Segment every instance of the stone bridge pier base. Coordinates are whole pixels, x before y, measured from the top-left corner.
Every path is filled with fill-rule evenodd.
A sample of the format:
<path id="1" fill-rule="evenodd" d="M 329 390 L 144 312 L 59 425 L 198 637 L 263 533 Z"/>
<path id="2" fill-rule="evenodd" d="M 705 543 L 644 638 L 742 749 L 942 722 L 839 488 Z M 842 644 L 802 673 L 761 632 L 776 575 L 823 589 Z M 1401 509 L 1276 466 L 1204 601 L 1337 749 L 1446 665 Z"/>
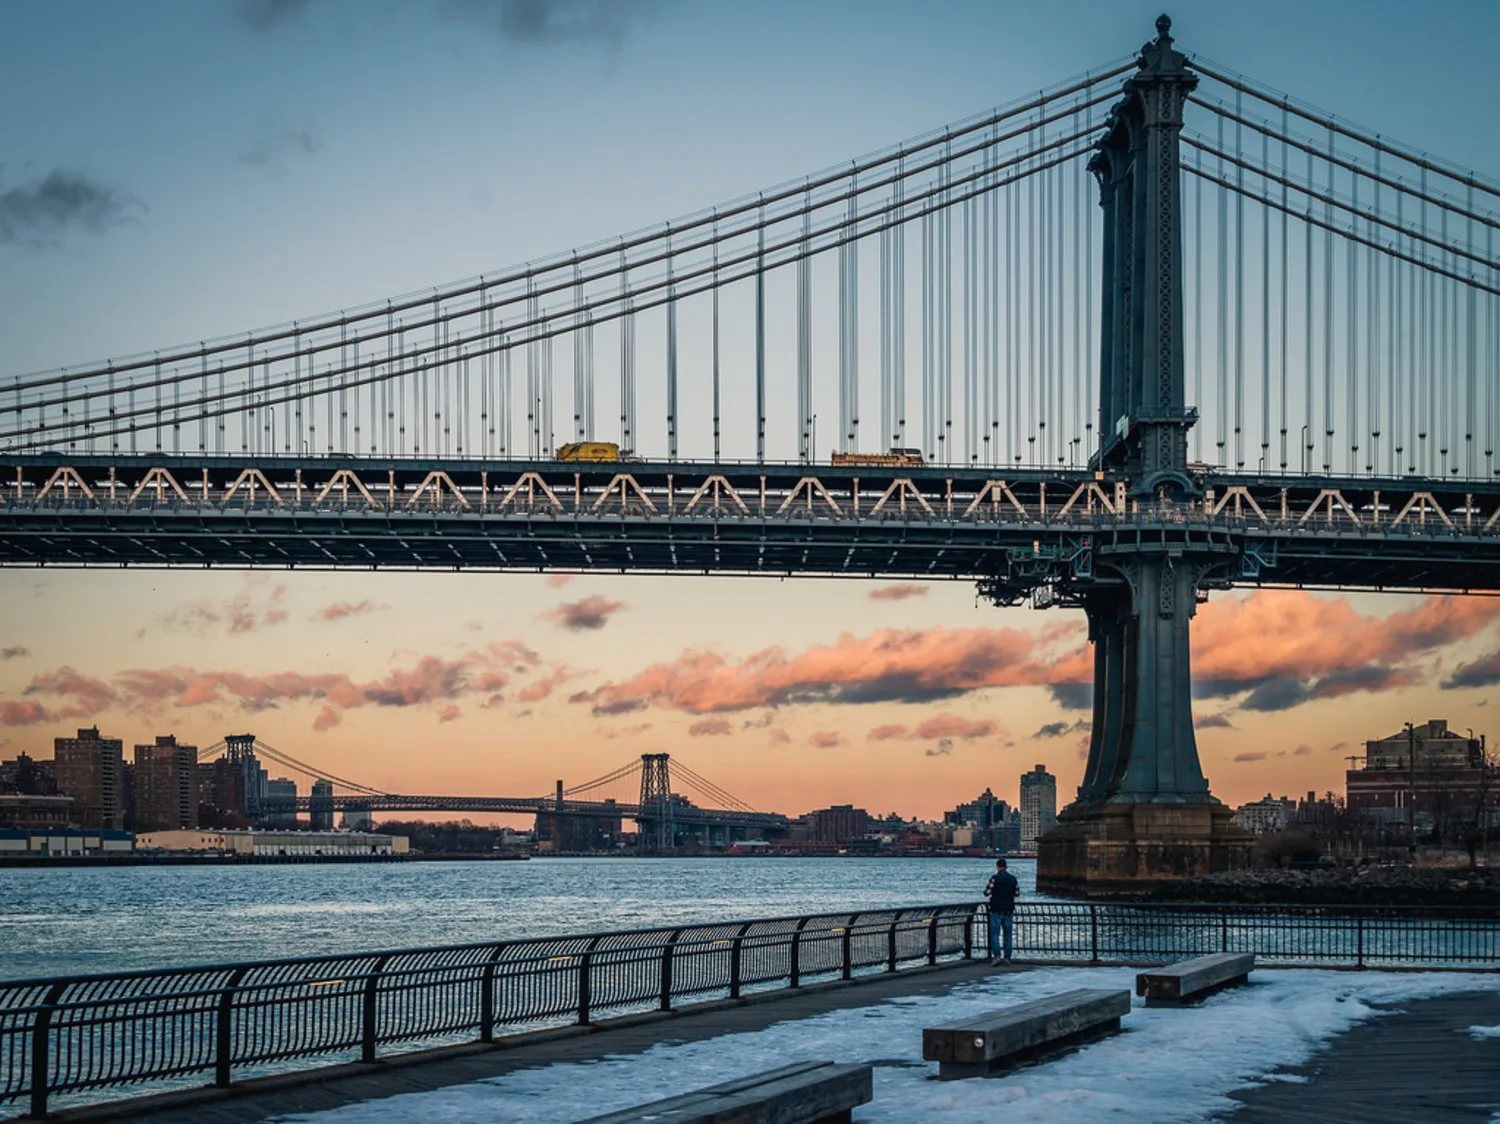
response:
<path id="1" fill-rule="evenodd" d="M 1211 795 L 1198 758 L 1191 713 L 1189 627 L 1204 582 L 1225 559 L 1164 543 L 1156 553 L 1139 547 L 1115 560 L 1101 559 L 1100 578 L 1080 592 L 1088 618 L 1095 663 L 1092 734 L 1085 774 L 1076 801 L 1061 812 L 1058 825 L 1038 840 L 1038 888 L 1045 892 L 1082 896 L 1138 894 L 1166 881 L 1248 866 L 1252 836 L 1231 822 L 1232 811 Z"/>

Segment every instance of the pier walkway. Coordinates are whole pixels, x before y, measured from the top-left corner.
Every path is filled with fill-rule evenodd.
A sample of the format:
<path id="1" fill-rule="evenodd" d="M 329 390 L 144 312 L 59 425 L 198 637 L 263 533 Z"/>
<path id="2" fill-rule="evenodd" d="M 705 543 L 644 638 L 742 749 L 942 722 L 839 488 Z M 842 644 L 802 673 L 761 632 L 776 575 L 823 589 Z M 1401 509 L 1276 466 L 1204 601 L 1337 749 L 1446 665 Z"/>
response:
<path id="1" fill-rule="evenodd" d="M 144 1124 L 248 1124 L 340 1109 L 335 1122 L 425 1118 L 466 1122 L 507 1120 L 499 1087 L 457 1088 L 531 1071 L 583 1062 L 660 1067 L 662 1063 L 640 1056 L 662 1044 L 707 1044 L 710 1040 L 780 1028 L 835 1056 L 841 1049 L 828 1035 L 826 1019 L 800 1037 L 790 1024 L 843 1012 L 888 1012 L 952 997 L 956 1001 L 1047 987 L 1052 976 L 1128 969 L 1072 969 L 1020 964 L 1002 969 L 969 960 L 890 976 L 870 977 L 601 1022 L 597 1027 L 535 1032 L 489 1046 L 468 1045 L 416 1053 L 370 1065 L 354 1063 L 247 1081 L 226 1092 L 207 1090 L 168 1094 L 67 1111 L 54 1118 L 72 1123 L 130 1120 Z M 1387 1002 L 1392 975 L 1376 972 L 1320 973 L 1372 1009 L 1391 1012 L 1325 1033 L 1319 1048 L 1300 1065 L 1259 1067 L 1257 1079 L 1206 1097 L 1187 1073 L 1178 1120 L 1226 1119 L 1239 1124 L 1279 1121 L 1491 1121 L 1500 1111 L 1500 977 L 1478 973 L 1438 995 Z M 1085 1120 L 1098 1110 L 1114 1075 L 1078 1076 L 1086 1050 L 1072 1056 L 1073 1071 L 1052 1073 L 1045 1064 L 1000 1081 L 929 1083 L 909 1058 L 877 1056 L 839 1060 L 869 1060 L 877 1065 L 877 1097 L 855 1119 L 883 1119 L 881 1075 L 901 1074 L 902 1088 L 888 1087 L 888 1109 L 928 1096 L 950 1109 L 943 1119 L 962 1119 L 965 1099 L 988 1097 L 1012 1119 Z M 1108 1048 L 1124 1053 L 1117 1084 L 1126 1091 L 1124 1118 L 1154 1119 L 1128 1111 L 1133 1096 L 1145 1106 L 1164 1077 L 1135 1067 L 1149 1053 L 1161 1053 L 1138 1023 Z M 1184 1052 L 1196 1055 L 1216 1018 L 1207 1010 L 1174 1012 Z M 1312 980 L 1307 969 L 1261 973 L 1279 980 Z M 727 1068 L 756 1068 L 751 1057 L 737 1053 L 723 1061 Z M 1293 1016 L 1285 1029 L 1287 1038 L 1310 1034 Z M 891 1054 L 876 1032 L 867 1039 L 870 1052 Z M 1200 1067 L 1206 1081 L 1220 1065 L 1205 1056 Z M 1258 1049 L 1251 1034 L 1238 1049 L 1246 1055 Z M 403 1094 L 430 1094 L 384 1105 L 380 1101 Z M 578 1118 L 559 1104 L 557 1121 Z M 1060 1098 L 1043 1104 L 1049 1090 Z"/>

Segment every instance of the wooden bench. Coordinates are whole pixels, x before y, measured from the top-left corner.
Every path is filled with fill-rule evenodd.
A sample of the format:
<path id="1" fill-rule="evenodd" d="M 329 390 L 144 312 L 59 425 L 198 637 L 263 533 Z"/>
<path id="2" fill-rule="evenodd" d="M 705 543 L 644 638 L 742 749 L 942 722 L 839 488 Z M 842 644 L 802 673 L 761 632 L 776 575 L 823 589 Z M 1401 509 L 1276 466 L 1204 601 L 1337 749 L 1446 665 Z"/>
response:
<path id="1" fill-rule="evenodd" d="M 923 1030 L 923 1055 L 926 1060 L 939 1062 L 939 1077 L 943 1079 L 984 1075 L 1007 1067 L 1055 1047 L 1103 1035 L 1119 1028 L 1120 1020 L 1131 1008 L 1130 992 L 1111 989 L 1078 989 L 974 1017 L 960 1023 Z"/>
<path id="2" fill-rule="evenodd" d="M 1254 955 L 1224 953 L 1207 955 L 1138 974 L 1136 978 L 1136 994 L 1145 998 L 1148 1006 L 1179 1005 L 1200 999 L 1218 990 L 1245 982 L 1254 966 Z"/>
<path id="3" fill-rule="evenodd" d="M 584 1124 L 629 1124 L 648 1121 L 675 1124 L 848 1124 L 853 1108 L 873 1098 L 873 1071 L 871 1065 L 813 1061 L 789 1065 L 640 1106 L 592 1118 Z"/>

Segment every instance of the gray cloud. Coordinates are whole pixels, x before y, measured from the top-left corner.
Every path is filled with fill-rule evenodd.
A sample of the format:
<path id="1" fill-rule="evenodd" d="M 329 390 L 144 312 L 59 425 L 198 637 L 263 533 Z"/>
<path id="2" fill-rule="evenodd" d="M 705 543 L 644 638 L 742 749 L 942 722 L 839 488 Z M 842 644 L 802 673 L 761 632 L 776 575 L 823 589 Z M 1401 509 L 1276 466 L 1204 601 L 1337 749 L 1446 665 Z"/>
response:
<path id="1" fill-rule="evenodd" d="M 66 231 L 76 228 L 96 234 L 130 221 L 144 204 L 83 174 L 58 169 L 29 184 L 13 187 L 0 194 L 0 243 L 40 248 L 55 246 Z"/>
<path id="2" fill-rule="evenodd" d="M 0 648 L 0 661 L 5 661 L 22 657 L 29 655 L 30 651 L 27 647 L 17 645 Z"/>
<path id="3" fill-rule="evenodd" d="M 1093 702 L 1093 687 L 1091 683 L 1059 683 L 1049 685 L 1048 689 L 1054 701 L 1065 709 L 1091 709 Z"/>
<path id="4" fill-rule="evenodd" d="M 948 738 L 944 738 L 939 740 L 935 746 L 924 750 L 924 756 L 933 757 L 951 755 L 954 743 L 952 739 Z"/>
<path id="5" fill-rule="evenodd" d="M 1442 684 L 1445 689 L 1455 689 L 1490 686 L 1500 683 L 1500 650 L 1486 657 L 1461 665 Z"/>
<path id="6" fill-rule="evenodd" d="M 1205 714 L 1195 719 L 1195 728 L 1233 728 L 1231 721 L 1224 714 Z"/>
<path id="7" fill-rule="evenodd" d="M 1240 705 L 1243 709 L 1255 711 L 1268 712 L 1285 710 L 1296 706 L 1307 700 L 1309 693 L 1308 688 L 1298 679 L 1272 679 L 1253 689 Z"/>
<path id="8" fill-rule="evenodd" d="M 1042 725 L 1032 736 L 1039 738 L 1047 738 L 1060 736 L 1069 731 L 1069 723 L 1058 721 Z"/>
<path id="9" fill-rule="evenodd" d="M 296 156 L 311 156 L 323 150 L 321 138 L 309 126 L 283 130 L 277 134 L 258 137 L 239 157 L 241 162 L 251 167 L 262 167 L 281 155 Z"/>
<path id="10" fill-rule="evenodd" d="M 267 32 L 296 21 L 304 15 L 310 6 L 311 0 L 237 0 L 235 7 L 236 18 L 244 25 L 258 32 Z"/>
<path id="11" fill-rule="evenodd" d="M 477 23 L 507 42 L 525 46 L 548 46 L 574 43 L 597 44 L 616 49 L 640 26 L 654 19 L 661 5 L 652 0 L 455 0 L 446 0 L 445 10 L 453 17 Z"/>

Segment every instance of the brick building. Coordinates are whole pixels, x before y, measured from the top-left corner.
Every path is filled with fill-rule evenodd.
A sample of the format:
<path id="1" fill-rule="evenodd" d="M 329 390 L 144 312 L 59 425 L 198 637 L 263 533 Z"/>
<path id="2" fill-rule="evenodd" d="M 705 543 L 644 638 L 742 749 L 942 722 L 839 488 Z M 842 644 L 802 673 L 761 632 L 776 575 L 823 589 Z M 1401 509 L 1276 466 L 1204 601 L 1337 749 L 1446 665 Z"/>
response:
<path id="1" fill-rule="evenodd" d="M 112 830 L 124 829 L 127 801 L 122 739 L 102 737 L 97 727 L 78 729 L 76 738 L 54 738 L 54 772 L 58 793 L 74 798 L 76 816 L 80 826 Z"/>

